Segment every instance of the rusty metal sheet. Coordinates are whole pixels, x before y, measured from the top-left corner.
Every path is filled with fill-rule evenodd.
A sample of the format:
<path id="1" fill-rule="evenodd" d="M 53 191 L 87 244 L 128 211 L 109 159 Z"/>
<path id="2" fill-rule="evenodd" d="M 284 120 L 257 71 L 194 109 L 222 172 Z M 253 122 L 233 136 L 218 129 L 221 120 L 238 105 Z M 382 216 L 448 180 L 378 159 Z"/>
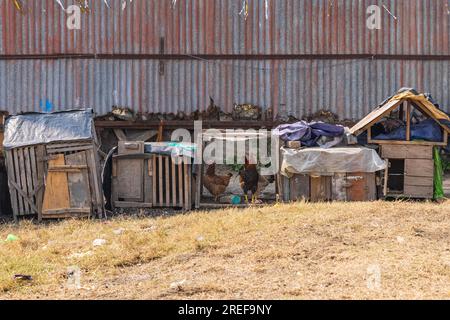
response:
<path id="1" fill-rule="evenodd" d="M 287 0 L 268 0 L 267 19 L 264 0 L 249 0 L 249 13 L 246 20 L 240 13 L 243 0 L 178 0 L 174 8 L 169 0 L 147 0 L 129 2 L 123 11 L 121 0 L 108 0 L 109 8 L 100 0 L 88 0 L 90 11 L 82 15 L 81 30 L 71 31 L 66 26 L 66 15 L 55 0 L 23 1 L 25 11 L 19 12 L 11 1 L 0 1 L 0 54 L 14 55 L 59 54 L 161 54 L 160 39 L 164 38 L 165 54 L 266 54 L 270 55 L 283 54 L 381 54 L 404 55 L 450 55 L 449 38 L 449 5 L 447 0 L 319 0 L 309 1 Z M 378 5 L 382 10 L 381 30 L 370 30 L 366 27 L 367 9 L 371 5 Z M 74 0 L 60 0 L 65 7 L 74 4 Z"/>

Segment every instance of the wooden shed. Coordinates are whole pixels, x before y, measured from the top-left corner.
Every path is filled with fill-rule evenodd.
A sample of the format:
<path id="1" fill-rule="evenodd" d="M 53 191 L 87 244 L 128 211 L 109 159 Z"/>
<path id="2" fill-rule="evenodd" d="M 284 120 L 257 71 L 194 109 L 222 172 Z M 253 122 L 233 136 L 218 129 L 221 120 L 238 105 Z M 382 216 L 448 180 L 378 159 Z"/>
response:
<path id="1" fill-rule="evenodd" d="M 32 113 L 8 117 L 5 123 L 5 137 L 4 144 L 8 177 L 8 182 L 13 212 L 16 221 L 21 217 L 37 217 L 39 221 L 43 219 L 100 216 L 104 213 L 104 200 L 101 184 L 99 160 L 97 152 L 98 148 L 93 120 L 93 111 L 89 109 L 46 114 Z"/>
<path id="2" fill-rule="evenodd" d="M 383 159 L 387 160 L 388 166 L 383 177 L 383 193 L 385 197 L 402 197 L 431 199 L 434 195 L 434 171 L 433 147 L 447 146 L 450 129 L 450 117 L 439 109 L 428 96 L 416 92 L 411 89 L 399 91 L 396 95 L 389 99 L 354 126 L 350 132 L 356 136 L 367 136 L 367 144 L 378 145 Z"/>

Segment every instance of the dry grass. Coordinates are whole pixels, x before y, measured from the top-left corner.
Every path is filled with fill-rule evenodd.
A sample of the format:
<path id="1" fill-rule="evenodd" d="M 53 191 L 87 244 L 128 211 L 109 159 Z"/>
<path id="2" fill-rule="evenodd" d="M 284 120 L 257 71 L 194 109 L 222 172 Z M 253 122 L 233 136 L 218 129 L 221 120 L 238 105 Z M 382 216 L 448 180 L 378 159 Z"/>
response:
<path id="1" fill-rule="evenodd" d="M 109 221 L 66 221 L 45 226 L 23 223 L 19 226 L 9 225 L 0 226 L 0 236 L 3 240 L 10 232 L 20 237 L 20 241 L 0 244 L 0 299 L 26 298 L 53 299 L 174 299 L 267 299 L 304 299 L 308 298 L 329 299 L 424 299 L 433 298 L 450 299 L 450 202 L 440 204 L 428 203 L 377 202 L 373 203 L 294 204 L 244 210 L 227 210 L 194 213 L 165 218 L 120 218 Z M 67 288 L 67 269 L 70 265 L 81 268 L 81 289 Z M 373 276 L 368 271 L 371 265 L 381 270 L 380 287 L 367 288 Z M 33 281 L 27 282 L 12 279 L 14 274 L 33 275 Z M 91 242 L 97 238 L 107 239 L 107 245 L 94 248 Z M 119 235 L 113 232 L 120 228 L 126 230 Z"/>

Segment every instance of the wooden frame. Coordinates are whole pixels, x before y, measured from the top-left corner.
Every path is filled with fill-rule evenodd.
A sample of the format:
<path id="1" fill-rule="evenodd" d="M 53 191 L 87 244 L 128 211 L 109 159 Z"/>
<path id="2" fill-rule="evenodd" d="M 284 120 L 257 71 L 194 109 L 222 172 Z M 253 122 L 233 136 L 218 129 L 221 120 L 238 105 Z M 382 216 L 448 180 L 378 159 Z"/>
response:
<path id="1" fill-rule="evenodd" d="M 440 146 L 448 146 L 448 131 L 442 128 L 443 134 L 443 142 L 417 141 L 411 140 L 411 113 L 414 107 L 410 101 L 406 100 L 401 100 L 396 102 L 391 105 L 381 114 L 376 117 L 368 124 L 364 128 L 360 130 L 355 132 L 357 135 L 366 130 L 368 134 L 368 144 L 406 144 L 417 145 Z M 372 132 L 371 132 L 373 125 L 383 118 L 388 112 L 390 113 L 398 107 L 403 106 L 404 102 L 406 105 L 406 140 L 403 141 L 399 140 L 376 140 L 372 138 Z M 427 116 L 432 119 L 441 126 L 441 125 L 426 108 L 420 108 L 419 106 L 418 110 Z"/>

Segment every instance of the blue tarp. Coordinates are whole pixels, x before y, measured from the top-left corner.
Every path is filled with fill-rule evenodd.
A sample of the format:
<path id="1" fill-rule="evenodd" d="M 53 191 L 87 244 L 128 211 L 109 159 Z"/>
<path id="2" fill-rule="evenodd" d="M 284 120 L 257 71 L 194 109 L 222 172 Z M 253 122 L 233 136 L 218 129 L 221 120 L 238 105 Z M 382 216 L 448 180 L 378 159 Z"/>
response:
<path id="1" fill-rule="evenodd" d="M 442 130 L 439 124 L 432 119 L 428 119 L 417 124 L 411 125 L 411 140 L 422 140 L 434 142 L 439 142 L 443 141 L 443 137 Z M 406 140 L 406 126 L 402 126 L 389 133 L 385 134 L 381 134 L 373 138 L 376 140 L 397 140 L 402 141 Z"/>
<path id="2" fill-rule="evenodd" d="M 290 124 L 286 124 L 278 126 L 273 132 L 274 135 L 280 136 L 280 139 L 284 141 L 301 141 L 305 145 L 309 147 L 313 147 L 318 146 L 317 141 L 322 137 L 330 137 L 330 138 L 343 136 L 345 131 L 343 126 L 324 123 L 322 122 L 315 122 L 309 123 L 305 121 L 301 121 L 296 123 Z"/>

